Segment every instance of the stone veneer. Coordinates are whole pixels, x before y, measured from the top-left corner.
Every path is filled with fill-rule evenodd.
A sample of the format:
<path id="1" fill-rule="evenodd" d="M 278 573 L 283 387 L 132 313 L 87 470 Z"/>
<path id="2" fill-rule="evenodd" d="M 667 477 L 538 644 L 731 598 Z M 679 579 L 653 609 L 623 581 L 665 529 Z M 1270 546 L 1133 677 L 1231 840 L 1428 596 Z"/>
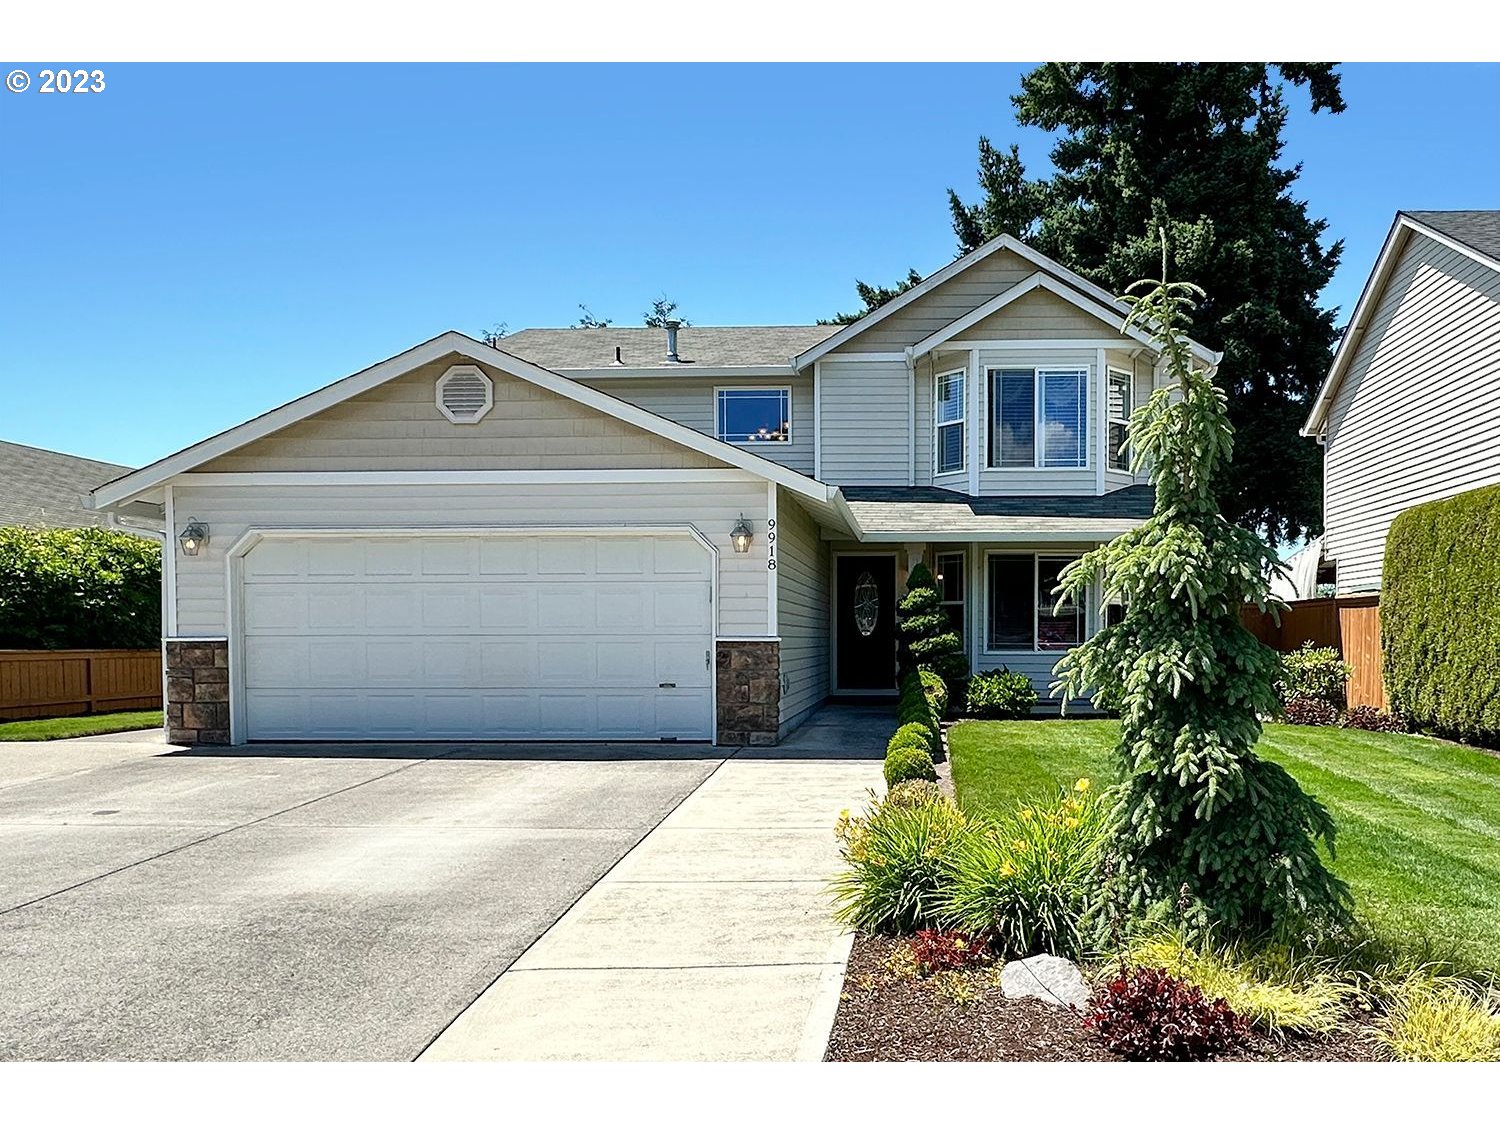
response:
<path id="1" fill-rule="evenodd" d="M 166 680 L 166 729 L 168 742 L 179 745 L 206 744 L 226 744 L 230 741 L 229 719 L 228 644 L 223 639 L 166 639 L 164 643 L 164 660 Z"/>
<path id="2" fill-rule="evenodd" d="M 720 745 L 773 745 L 778 741 L 780 690 L 779 641 L 741 641 L 719 640 L 716 653 L 717 739 Z"/>

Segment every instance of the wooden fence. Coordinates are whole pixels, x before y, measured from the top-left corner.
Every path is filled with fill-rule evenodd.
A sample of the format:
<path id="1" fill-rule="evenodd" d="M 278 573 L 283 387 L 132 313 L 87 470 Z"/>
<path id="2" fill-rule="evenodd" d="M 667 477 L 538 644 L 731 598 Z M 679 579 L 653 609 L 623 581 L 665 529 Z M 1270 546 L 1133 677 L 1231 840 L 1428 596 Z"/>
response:
<path id="1" fill-rule="evenodd" d="M 1336 597 L 1293 602 L 1289 611 L 1283 613 L 1279 624 L 1269 615 L 1247 606 L 1242 615 L 1246 627 L 1264 643 L 1280 652 L 1292 652 L 1310 640 L 1315 646 L 1337 648 L 1353 669 L 1348 687 L 1349 706 L 1369 705 L 1384 710 L 1386 703 L 1382 673 L 1379 608 L 1379 595 Z"/>
<path id="2" fill-rule="evenodd" d="M 156 709 L 162 706 L 162 667 L 160 650 L 0 650 L 0 720 L 75 715 L 128 710 Z"/>

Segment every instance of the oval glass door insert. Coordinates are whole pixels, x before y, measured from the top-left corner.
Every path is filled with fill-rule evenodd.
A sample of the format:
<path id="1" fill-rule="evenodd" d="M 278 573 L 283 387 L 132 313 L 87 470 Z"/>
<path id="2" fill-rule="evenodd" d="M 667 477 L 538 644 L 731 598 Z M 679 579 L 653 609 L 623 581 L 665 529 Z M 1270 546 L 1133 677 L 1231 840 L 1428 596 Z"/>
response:
<path id="1" fill-rule="evenodd" d="M 879 621 L 880 601 L 879 589 L 872 575 L 867 571 L 861 574 L 855 585 L 853 593 L 853 608 L 854 622 L 861 635 L 867 637 L 873 633 Z"/>

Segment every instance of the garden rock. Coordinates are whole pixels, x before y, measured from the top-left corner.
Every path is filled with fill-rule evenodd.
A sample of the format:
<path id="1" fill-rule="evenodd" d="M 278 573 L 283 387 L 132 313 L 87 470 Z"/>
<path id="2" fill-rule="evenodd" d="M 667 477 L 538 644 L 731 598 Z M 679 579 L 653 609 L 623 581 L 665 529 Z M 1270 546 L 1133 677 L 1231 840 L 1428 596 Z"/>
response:
<path id="1" fill-rule="evenodd" d="M 1032 997 L 1056 1007 L 1072 1007 L 1079 1010 L 1087 1009 L 1091 1000 L 1091 993 L 1078 966 L 1068 959 L 1048 954 L 1042 954 L 1004 964 L 1000 980 L 1002 993 L 1009 1000 Z"/>

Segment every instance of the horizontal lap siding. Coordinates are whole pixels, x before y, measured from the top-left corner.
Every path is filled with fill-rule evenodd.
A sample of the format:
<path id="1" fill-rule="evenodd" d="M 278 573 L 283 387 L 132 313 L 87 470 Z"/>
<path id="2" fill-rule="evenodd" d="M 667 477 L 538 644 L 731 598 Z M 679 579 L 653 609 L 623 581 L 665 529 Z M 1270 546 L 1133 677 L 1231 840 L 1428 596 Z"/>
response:
<path id="1" fill-rule="evenodd" d="M 455 355 L 425 366 L 207 463 L 199 471 L 352 471 L 407 470 L 679 468 L 715 467 L 722 463 L 587 406 L 492 368 L 484 367 L 494 385 L 494 409 L 476 424 L 454 424 L 438 411 L 435 400 L 435 381 L 452 365 L 471 361 Z"/>
<path id="2" fill-rule="evenodd" d="M 1330 409 L 1325 457 L 1325 551 L 1337 561 L 1339 594 L 1379 589 L 1386 536 L 1394 517 L 1407 507 L 1500 481 L 1500 276 L 1492 269 L 1415 233 L 1391 274 Z"/>
<path id="3" fill-rule="evenodd" d="M 984 340 L 997 339 L 1078 340 L 1113 339 L 1119 335 L 1116 329 L 1053 293 L 1036 288 L 957 335 L 956 340 Z"/>
<path id="4" fill-rule="evenodd" d="M 810 376 L 765 380 L 694 378 L 678 376 L 659 379 L 633 379 L 583 378 L 579 381 L 712 437 L 717 437 L 716 388 L 741 386 L 788 386 L 791 393 L 791 441 L 784 443 L 766 443 L 747 448 L 758 455 L 808 475 L 813 473 L 814 425 L 813 385 Z"/>
<path id="5" fill-rule="evenodd" d="M 906 485 L 910 483 L 910 379 L 905 361 L 881 361 L 873 362 L 827 362 L 820 364 L 820 384 L 822 429 L 821 480 L 834 485 Z"/>
<path id="6" fill-rule="evenodd" d="M 742 512 L 754 525 L 766 517 L 766 484 L 749 478 L 744 483 L 564 485 L 393 486 L 380 488 L 346 486 L 174 487 L 174 508 L 202 519 L 211 527 L 211 541 L 197 557 L 176 556 L 178 636 L 227 636 L 226 553 L 249 529 L 310 528 L 387 529 L 464 527 L 551 527 L 693 526 L 719 550 L 717 626 L 721 635 L 764 636 L 767 632 L 766 547 L 763 536 L 756 536 L 747 555 L 734 554 L 729 544 L 730 531 Z"/>
<path id="7" fill-rule="evenodd" d="M 829 695 L 830 560 L 829 545 L 821 539 L 818 525 L 783 489 L 778 492 L 778 630 L 781 638 L 780 657 L 783 680 L 780 720 L 783 731 L 797 724 Z"/>

